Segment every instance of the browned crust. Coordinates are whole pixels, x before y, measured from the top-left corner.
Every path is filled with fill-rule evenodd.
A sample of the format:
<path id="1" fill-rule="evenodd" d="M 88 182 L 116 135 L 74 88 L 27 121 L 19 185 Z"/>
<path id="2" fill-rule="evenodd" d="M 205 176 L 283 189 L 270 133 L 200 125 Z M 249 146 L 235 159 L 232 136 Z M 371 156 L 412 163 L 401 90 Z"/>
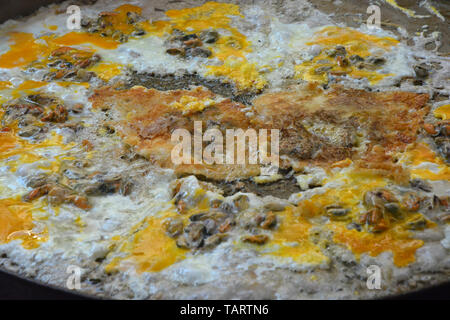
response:
<path id="1" fill-rule="evenodd" d="M 324 90 L 310 83 L 303 88 L 261 95 L 253 103 L 257 114 L 261 116 L 265 126 L 280 128 L 281 132 L 280 152 L 299 161 L 298 167 L 311 163 L 322 166 L 348 158 L 354 160 L 359 166 L 376 170 L 397 180 L 403 180 L 405 174 L 400 166 L 396 165 L 393 157 L 395 153 L 404 151 L 407 145 L 415 141 L 424 117 L 429 111 L 428 101 L 429 95 L 406 92 L 370 92 L 336 86 L 328 90 Z M 314 124 L 324 124 L 333 128 L 341 128 L 342 134 L 338 137 L 331 134 L 314 134 L 311 128 L 305 128 L 306 124 L 313 127 Z M 365 151 L 357 151 L 359 140 L 367 143 Z M 350 137 L 359 136 L 356 141 Z"/>
<path id="2" fill-rule="evenodd" d="M 175 144 L 171 140 L 171 134 L 175 129 L 186 128 L 193 136 L 194 130 L 194 121 L 202 121 L 203 131 L 212 127 L 217 127 L 223 132 L 227 129 L 241 128 L 245 130 L 250 126 L 250 121 L 242 110 L 244 106 L 229 99 L 224 100 L 213 105 L 200 112 L 185 115 L 180 111 L 169 106 L 175 102 L 179 102 L 182 96 L 190 96 L 202 99 L 216 97 L 211 91 L 200 87 L 192 90 L 159 91 L 154 89 L 146 89 L 142 87 L 135 87 L 129 90 L 116 90 L 110 87 L 106 87 L 99 90 L 90 98 L 94 107 L 103 110 L 113 108 L 119 111 L 122 119 L 116 123 L 119 133 L 127 144 L 134 146 L 137 152 L 156 164 L 166 168 L 173 168 L 178 175 L 195 174 L 218 180 L 233 180 L 237 178 L 249 177 L 259 175 L 259 166 L 255 165 L 238 166 L 234 165 L 226 165 L 188 164 L 174 165 L 171 159 L 171 152 Z M 131 111 L 131 116 L 126 117 Z"/>
<path id="3" fill-rule="evenodd" d="M 203 110 L 187 114 L 169 106 L 172 102 L 179 102 L 181 97 L 186 95 L 198 98 L 214 98 L 215 94 L 208 90 L 200 87 L 190 90 L 161 91 L 137 87 L 127 90 L 116 90 L 110 87 L 100 89 L 90 98 L 94 107 L 103 110 L 113 108 L 119 112 L 121 119 L 116 123 L 119 133 L 127 144 L 135 147 L 136 151 L 158 165 L 174 169 L 180 174 L 194 174 L 220 180 L 231 180 L 239 178 L 246 178 L 259 174 L 258 165 L 246 165 L 242 166 L 218 164 L 174 165 L 170 159 L 171 151 L 175 144 L 170 141 L 173 130 L 180 128 L 186 129 L 193 135 L 193 121 L 202 121 L 203 131 L 214 126 L 224 133 L 226 129 L 268 128 L 280 130 L 280 154 L 282 158 L 281 167 L 299 169 L 307 164 L 326 166 L 349 157 L 360 167 L 376 170 L 398 180 L 405 176 L 401 168 L 395 164 L 393 157 L 395 153 L 404 151 L 406 146 L 416 140 L 419 128 L 429 109 L 427 105 L 428 95 L 406 92 L 370 92 L 336 86 L 328 90 L 310 84 L 300 87 L 295 87 L 283 92 L 266 93 L 253 100 L 253 112 L 252 117 L 243 112 L 244 105 L 226 99 Z M 367 144 L 364 148 L 358 148 L 361 140 Z"/>

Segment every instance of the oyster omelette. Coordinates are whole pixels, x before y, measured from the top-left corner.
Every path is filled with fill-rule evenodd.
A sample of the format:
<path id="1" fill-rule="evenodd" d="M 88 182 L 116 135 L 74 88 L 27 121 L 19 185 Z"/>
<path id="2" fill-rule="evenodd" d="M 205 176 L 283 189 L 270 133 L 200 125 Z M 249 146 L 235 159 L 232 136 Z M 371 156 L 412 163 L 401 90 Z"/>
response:
<path id="1" fill-rule="evenodd" d="M 392 295 L 447 281 L 450 273 L 450 165 L 449 56 L 424 46 L 440 38 L 423 34 L 410 35 L 398 25 L 397 32 L 361 25 L 355 29 L 338 22 L 305 0 L 285 1 L 96 1 L 70 1 L 42 8 L 30 16 L 0 24 L 0 264 L 2 268 L 42 282 L 65 288 L 70 270 L 77 266 L 81 273 L 80 293 L 119 299 L 355 299 Z M 258 164 L 174 164 L 170 157 L 174 144 L 170 134 L 180 127 L 194 133 L 194 121 L 223 133 L 228 129 L 268 128 L 280 130 L 278 172 L 265 176 Z M 80 29 L 67 29 L 67 6 L 77 4 L 81 13 Z M 381 290 L 370 290 L 367 285 L 368 268 L 375 265 L 381 272 Z"/>

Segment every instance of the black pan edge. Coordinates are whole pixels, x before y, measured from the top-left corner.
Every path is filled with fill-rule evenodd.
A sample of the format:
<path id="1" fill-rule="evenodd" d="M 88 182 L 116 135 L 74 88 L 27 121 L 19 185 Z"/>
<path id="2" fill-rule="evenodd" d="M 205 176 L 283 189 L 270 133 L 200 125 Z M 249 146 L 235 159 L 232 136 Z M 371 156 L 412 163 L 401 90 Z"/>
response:
<path id="1" fill-rule="evenodd" d="M 0 9 L 0 24 L 7 20 L 29 15 L 33 13 L 40 8 L 44 6 L 65 1 L 63 0 L 1 0 Z"/>
<path id="2" fill-rule="evenodd" d="M 35 279 L 31 279 L 0 267 L 0 300 L 87 300 L 98 299 L 98 298 L 64 288 L 45 283 Z"/>

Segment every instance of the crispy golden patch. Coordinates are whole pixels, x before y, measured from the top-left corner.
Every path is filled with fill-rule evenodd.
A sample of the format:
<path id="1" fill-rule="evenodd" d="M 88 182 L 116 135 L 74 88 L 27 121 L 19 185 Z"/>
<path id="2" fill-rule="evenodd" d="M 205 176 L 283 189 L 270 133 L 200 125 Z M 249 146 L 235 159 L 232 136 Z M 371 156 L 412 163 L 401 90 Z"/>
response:
<path id="1" fill-rule="evenodd" d="M 299 167 L 311 162 L 318 165 L 324 165 L 350 158 L 356 161 L 358 165 L 371 169 L 378 169 L 387 173 L 396 169 L 392 158 L 396 152 L 403 152 L 406 146 L 416 140 L 418 130 L 424 116 L 428 111 L 426 104 L 428 100 L 428 95 L 405 92 L 368 92 L 363 90 L 347 89 L 337 86 L 327 90 L 323 90 L 318 86 L 310 84 L 302 88 L 296 88 L 288 91 L 264 94 L 254 100 L 253 105 L 264 126 L 274 128 L 279 128 L 281 132 L 280 154 L 296 160 Z"/>
<path id="2" fill-rule="evenodd" d="M 201 121 L 203 132 L 211 128 L 218 128 L 225 138 L 226 129 L 259 129 L 263 128 L 280 130 L 280 145 L 281 167 L 301 169 L 305 165 L 310 163 L 327 167 L 333 163 L 351 158 L 358 166 L 369 169 L 401 181 L 405 176 L 400 166 L 396 166 L 394 158 L 396 153 L 404 151 L 405 147 L 416 140 L 417 132 L 424 116 L 429 109 L 425 106 L 429 95 L 404 92 L 373 92 L 335 87 L 326 91 L 315 85 L 308 85 L 303 87 L 295 87 L 287 91 L 263 94 L 253 101 L 253 112 L 251 117 L 243 111 L 244 106 L 229 99 L 215 101 L 216 95 L 203 88 L 187 90 L 161 91 L 136 87 L 129 90 L 116 90 L 108 87 L 98 90 L 91 98 L 94 107 L 103 110 L 112 108 L 118 112 L 120 118 L 117 122 L 119 132 L 126 143 L 135 147 L 137 152 L 160 166 L 173 168 L 180 174 L 195 174 L 214 179 L 223 179 L 230 180 L 258 175 L 259 169 L 258 165 L 194 164 L 174 165 L 171 160 L 171 152 L 176 143 L 171 142 L 171 135 L 175 129 L 186 128 L 193 136 L 194 130 L 194 121 Z"/>
<path id="3" fill-rule="evenodd" d="M 193 174 L 217 180 L 233 180 L 238 178 L 255 176 L 259 174 L 259 166 L 255 165 L 201 164 L 185 164 L 175 165 L 171 159 L 171 152 L 177 142 L 171 142 L 171 135 L 175 129 L 187 129 L 194 137 L 194 121 L 201 121 L 203 132 L 211 128 L 217 128 L 225 135 L 225 130 L 241 128 L 245 130 L 250 127 L 250 122 L 242 110 L 243 105 L 227 99 L 217 102 L 210 100 L 216 96 L 212 92 L 202 88 L 189 90 L 160 91 L 153 89 L 146 89 L 142 87 L 135 87 L 129 90 L 115 90 L 108 87 L 97 91 L 91 98 L 94 108 L 105 109 L 113 108 L 119 112 L 121 119 L 116 123 L 119 133 L 127 144 L 135 147 L 137 152 L 151 161 L 151 162 L 166 168 L 173 168 L 178 175 Z M 204 101 L 208 101 L 208 106 L 201 105 Z"/>

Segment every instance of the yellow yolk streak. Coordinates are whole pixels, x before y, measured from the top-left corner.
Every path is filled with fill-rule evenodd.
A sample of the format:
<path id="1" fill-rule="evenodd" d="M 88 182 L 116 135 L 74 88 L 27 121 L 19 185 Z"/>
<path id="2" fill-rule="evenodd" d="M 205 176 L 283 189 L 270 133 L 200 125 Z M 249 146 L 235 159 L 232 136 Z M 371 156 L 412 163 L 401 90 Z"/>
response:
<path id="1" fill-rule="evenodd" d="M 16 99 L 24 95 L 25 94 L 32 94 L 36 91 L 34 89 L 40 88 L 48 84 L 47 82 L 30 80 L 26 80 L 23 82 L 11 91 L 11 94 L 12 98 Z"/>
<path id="2" fill-rule="evenodd" d="M 27 80 L 23 82 L 15 89 L 17 92 L 22 90 L 26 90 L 38 88 L 47 85 L 47 82 L 30 80 L 29 80 Z"/>
<path id="3" fill-rule="evenodd" d="M 51 44 L 56 49 L 59 45 L 70 46 L 85 44 L 89 44 L 94 45 L 94 47 L 111 50 L 117 48 L 120 42 L 107 38 L 102 37 L 97 34 L 93 34 L 78 32 L 70 32 L 58 38 L 47 38 L 47 42 Z M 99 78 L 104 81 L 108 81 L 114 77 L 122 73 L 124 66 L 118 63 L 106 62 L 101 62 L 95 64 L 87 69 L 89 71 L 95 72 Z M 89 48 L 90 52 L 80 52 L 80 54 L 92 54 L 95 52 L 95 48 Z"/>
<path id="4" fill-rule="evenodd" d="M 167 211 L 163 211 L 154 216 L 145 219 L 145 227 L 139 230 L 141 224 L 135 227 L 136 232 L 133 237 L 122 244 L 120 251 L 125 253 L 125 257 L 116 257 L 105 267 L 105 271 L 109 273 L 120 270 L 129 263 L 133 264 L 139 273 L 146 272 L 158 272 L 181 260 L 185 259 L 187 250 L 178 248 L 175 240 L 171 238 L 165 233 L 166 225 L 170 218 L 174 218 L 181 219 L 186 227 L 189 223 L 189 217 L 194 214 L 206 211 L 210 209 L 209 200 L 204 189 L 198 188 L 194 194 L 194 198 L 197 204 L 182 214 L 178 213 L 173 202 Z"/>
<path id="5" fill-rule="evenodd" d="M 45 46 L 41 44 L 36 43 L 34 38 L 32 34 L 28 33 L 16 32 L 10 33 L 10 42 L 11 40 L 10 50 L 0 56 L 0 68 L 12 68 L 25 66 L 38 59 L 43 51 L 45 51 Z"/>
<path id="6" fill-rule="evenodd" d="M 295 66 L 296 77 L 308 81 L 325 83 L 329 80 L 326 72 L 321 73 L 316 71 L 319 67 L 331 67 L 330 72 L 337 74 L 345 74 L 353 78 L 367 78 L 371 84 L 375 84 L 387 76 L 392 76 L 392 74 L 381 74 L 375 71 L 358 69 L 355 65 L 341 66 L 337 63 L 336 58 L 327 56 L 327 51 L 335 48 L 336 46 L 341 45 L 345 47 L 347 52 L 347 57 L 354 55 L 358 55 L 363 58 L 365 58 L 371 55 L 370 50 L 375 48 L 379 48 L 388 51 L 400 42 L 390 37 L 381 37 L 365 34 L 350 28 L 332 27 L 324 28 L 316 34 L 316 38 L 312 41 L 307 43 L 309 45 L 320 45 L 322 49 L 320 54 L 311 60 Z"/>
<path id="7" fill-rule="evenodd" d="M 0 90 L 8 89 L 12 88 L 12 83 L 8 81 L 0 81 Z"/>
<path id="8" fill-rule="evenodd" d="M 115 9 L 114 12 L 115 14 L 107 15 L 105 18 L 106 21 L 112 24 L 114 30 L 118 30 L 127 35 L 131 34 L 135 30 L 132 24 L 127 23 L 127 12 L 133 12 L 141 16 L 142 10 L 140 7 L 134 5 L 128 4 L 124 4 Z"/>
<path id="9" fill-rule="evenodd" d="M 229 16 L 242 16 L 239 11 L 239 6 L 232 4 L 213 2 L 208 2 L 203 5 L 198 7 L 181 9 L 179 10 L 170 10 L 166 11 L 166 15 L 171 18 L 171 22 L 175 24 L 178 29 L 197 32 L 211 28 L 218 29 L 224 28 L 225 29 L 229 29 L 229 24 L 231 20 Z"/>
<path id="10" fill-rule="evenodd" d="M 46 38 L 53 43 L 59 45 L 67 46 L 71 46 L 85 44 L 91 44 L 97 47 L 104 49 L 116 49 L 120 43 L 117 41 L 102 37 L 97 34 L 91 34 L 84 32 L 70 32 L 62 36 L 55 38 Z"/>
<path id="11" fill-rule="evenodd" d="M 402 227 L 402 223 L 394 224 L 387 230 L 381 233 L 370 233 L 365 231 L 359 232 L 355 230 L 349 230 L 345 227 L 352 219 L 355 220 L 367 209 L 360 207 L 366 192 L 375 189 L 384 187 L 390 182 L 386 178 L 379 176 L 368 170 L 362 169 L 354 169 L 349 172 L 339 173 L 329 180 L 345 182 L 343 185 L 328 190 L 322 194 L 315 195 L 309 199 L 299 202 L 297 208 L 303 217 L 313 217 L 325 214 L 325 207 L 329 205 L 336 204 L 340 205 L 351 210 L 346 217 L 344 221 L 330 221 L 327 227 L 334 232 L 333 242 L 346 245 L 358 258 L 360 254 L 366 253 L 372 256 L 376 256 L 383 252 L 388 251 L 393 252 L 394 262 L 397 266 L 402 267 L 407 265 L 415 260 L 415 251 L 423 245 L 423 241 L 410 238 L 410 233 Z"/>
<path id="12" fill-rule="evenodd" d="M 332 26 L 322 28 L 324 29 L 318 32 L 316 39 L 306 44 L 310 45 L 315 44 L 322 45 L 326 47 L 332 47 L 336 45 L 342 45 L 349 49 L 349 54 L 358 54 L 362 57 L 366 57 L 370 55 L 369 49 L 376 47 L 381 48 L 388 51 L 392 46 L 397 45 L 399 41 L 391 37 L 380 37 L 363 33 L 350 28 L 344 28 Z"/>
<path id="13" fill-rule="evenodd" d="M 434 110 L 434 116 L 443 120 L 449 120 L 450 118 L 450 104 L 446 104 L 439 107 Z"/>
<path id="14" fill-rule="evenodd" d="M 306 219 L 301 216 L 300 212 L 289 207 L 282 212 L 277 212 L 277 216 L 282 220 L 277 230 L 273 232 L 273 237 L 269 244 L 269 248 L 278 247 L 278 249 L 267 254 L 279 257 L 286 258 L 290 258 L 295 262 L 301 264 L 320 264 L 328 261 L 330 259 L 321 252 L 320 248 L 309 240 L 311 224 Z"/>
<path id="15" fill-rule="evenodd" d="M 116 49 L 120 43 L 111 39 L 104 38 L 99 35 L 82 32 L 70 32 L 59 37 L 49 36 L 44 36 L 39 39 L 45 41 L 47 45 L 37 43 L 31 33 L 11 33 L 12 44 L 9 51 L 0 56 L 0 67 L 5 68 L 24 67 L 29 65 L 34 62 L 33 67 L 40 68 L 46 68 L 46 64 L 50 62 L 49 57 L 53 51 L 62 46 L 70 46 L 86 44 L 105 49 Z M 101 63 L 99 66 L 92 67 L 93 71 L 97 71 L 101 79 L 107 81 L 116 75 L 120 74 L 122 70 L 122 66 L 118 64 Z M 44 82 L 30 81 L 23 82 L 16 90 L 27 90 L 37 88 L 46 84 Z M 89 47 L 89 52 L 81 51 L 77 54 L 88 58 L 96 51 Z M 3 81 L 0 85 L 0 90 L 10 88 L 10 84 Z M 36 61 L 42 58 L 44 58 L 40 61 Z M 73 63 L 77 61 L 69 61 Z M 17 96 L 12 97 L 17 98 Z"/>
<path id="16" fill-rule="evenodd" d="M 147 221 L 148 226 L 144 229 L 135 235 L 133 248 L 130 252 L 133 260 L 137 263 L 139 272 L 150 271 L 156 272 L 161 270 L 184 258 L 186 251 L 177 247 L 175 241 L 165 234 L 163 224 L 164 219 L 150 218 Z"/>
<path id="17" fill-rule="evenodd" d="M 288 208 L 285 212 L 276 212 L 281 221 L 279 228 L 273 232 L 273 238 L 266 247 L 270 249 L 279 246 L 278 250 L 269 252 L 268 254 L 283 257 L 290 258 L 299 263 L 312 263 L 319 264 L 329 260 L 320 250 L 319 246 L 311 242 L 311 228 L 315 225 L 307 219 L 325 214 L 327 205 L 338 204 L 351 210 L 346 221 L 330 221 L 326 227 L 334 232 L 333 241 L 339 244 L 343 244 L 359 258 L 360 254 L 366 253 L 372 256 L 376 256 L 386 251 L 392 252 L 395 265 L 402 268 L 415 260 L 415 251 L 423 245 L 423 241 L 410 238 L 411 234 L 399 223 L 395 223 L 387 231 L 380 233 L 359 232 L 355 230 L 348 230 L 346 226 L 352 217 L 357 218 L 364 209 L 359 207 L 366 192 L 372 190 L 383 187 L 389 183 L 388 179 L 376 175 L 368 170 L 356 169 L 349 172 L 337 174 L 329 180 L 345 182 L 341 186 L 327 190 L 325 193 L 315 195 L 309 199 L 301 201 L 295 209 Z M 434 225 L 429 223 L 428 228 Z"/>
<path id="18" fill-rule="evenodd" d="M 252 88 L 258 89 L 262 89 L 268 82 L 263 78 L 259 72 L 259 69 L 257 65 L 253 63 L 249 63 L 244 59 L 237 59 L 234 57 L 230 57 L 225 60 L 223 65 L 219 66 L 208 66 L 209 71 L 206 75 L 222 76 L 230 79 L 234 81 L 239 89 Z"/>
<path id="19" fill-rule="evenodd" d="M 445 17 L 433 6 L 427 1 L 426 1 L 421 4 L 422 5 L 431 13 L 435 15 L 443 21 L 445 21 Z"/>
<path id="20" fill-rule="evenodd" d="M 155 21 L 151 22 L 147 21 L 143 21 L 141 24 L 142 28 L 150 35 L 161 37 L 165 34 L 167 33 L 171 33 L 172 31 L 172 26 L 170 22 L 171 21 L 162 20 L 158 20 L 160 21 Z"/>
<path id="21" fill-rule="evenodd" d="M 212 52 L 212 58 L 216 58 L 223 62 L 223 65 L 211 66 L 207 66 L 208 71 L 206 75 L 222 76 L 234 82 L 239 89 L 249 88 L 262 89 L 267 83 L 266 79 L 259 73 L 259 66 L 253 63 L 248 62 L 246 58 L 246 54 L 252 51 L 251 44 L 241 32 L 230 26 L 231 20 L 230 16 L 237 16 L 242 17 L 239 11 L 239 6 L 232 4 L 212 2 L 208 2 L 198 7 L 176 10 L 169 10 L 165 13 L 170 19 L 170 21 L 158 21 L 144 25 L 144 29 L 151 34 L 161 36 L 166 32 L 171 33 L 176 29 L 189 33 L 198 33 L 212 29 L 218 31 L 225 30 L 230 34 L 220 36 L 217 42 L 208 47 Z"/>
<path id="22" fill-rule="evenodd" d="M 419 178 L 431 180 L 450 180 L 450 168 L 429 146 L 424 143 L 417 143 L 405 153 L 405 158 L 400 161 L 403 162 L 412 167 L 414 167 L 410 169 L 411 174 L 411 178 Z M 417 167 L 423 163 L 429 163 L 437 165 L 437 172 L 431 170 L 427 168 L 423 168 Z"/>
<path id="23" fill-rule="evenodd" d="M 44 37 L 47 41 L 58 45 L 71 46 L 85 44 L 90 44 L 103 49 L 116 49 L 121 43 L 109 37 L 103 37 L 98 34 L 83 32 L 70 32 L 62 36 L 54 38 Z M 128 4 L 117 7 L 113 12 L 104 15 L 104 19 L 109 23 L 114 30 L 118 30 L 125 34 L 130 34 L 135 30 L 132 24 L 127 23 L 127 12 L 134 12 L 141 15 L 141 8 Z"/>
<path id="24" fill-rule="evenodd" d="M 351 220 L 351 216 L 356 217 L 360 214 L 362 209 L 358 207 L 367 191 L 386 186 L 389 182 L 386 178 L 379 176 L 368 170 L 362 169 L 354 169 L 348 172 L 338 173 L 328 180 L 344 182 L 342 185 L 328 190 L 324 193 L 315 195 L 308 199 L 299 202 L 295 209 L 288 208 L 285 212 L 276 212 L 281 220 L 279 228 L 273 233 L 273 237 L 268 246 L 276 245 L 280 247 L 279 250 L 268 253 L 270 254 L 282 257 L 290 257 L 295 261 L 299 263 L 310 263 L 319 264 L 327 261 L 328 259 L 320 250 L 319 246 L 310 241 L 311 234 L 310 230 L 314 225 L 308 219 L 322 215 L 326 212 L 325 207 L 332 204 L 338 204 L 345 208 L 352 209 L 347 218 Z M 391 238 L 396 239 L 390 247 L 388 240 L 384 245 L 379 252 L 374 249 L 369 248 L 367 250 L 377 254 L 388 250 L 396 251 L 401 244 L 406 248 L 410 248 L 414 259 L 415 240 L 408 239 L 405 234 L 401 234 L 402 238 L 398 239 L 391 233 Z M 355 254 L 359 252 L 353 251 L 353 247 L 357 250 L 363 250 L 367 237 L 357 238 L 356 236 L 352 238 L 352 250 Z M 336 223 L 339 224 L 343 222 L 330 222 L 331 227 L 336 233 L 341 230 L 334 227 Z M 334 240 L 339 243 L 344 243 L 339 234 Z M 405 253 L 410 262 L 412 257 Z M 370 235 L 366 232 L 361 232 L 361 234 Z"/>
<path id="25" fill-rule="evenodd" d="M 115 63 L 102 62 L 97 64 L 87 69 L 89 70 L 87 71 L 91 71 L 96 73 L 98 77 L 104 81 L 108 81 L 114 77 L 119 75 L 121 74 L 124 67 L 122 65 Z"/>
<path id="26" fill-rule="evenodd" d="M 32 249 L 38 247 L 39 243 L 46 240 L 46 232 L 39 234 L 34 233 L 32 230 L 34 226 L 31 213 L 33 206 L 29 203 L 24 203 L 18 198 L 11 198 L 7 199 L 0 199 L 0 243 L 5 243 L 17 239 L 22 239 L 22 246 L 27 249 Z"/>
<path id="27" fill-rule="evenodd" d="M 91 45 L 95 47 L 89 49 L 91 50 L 97 48 L 107 49 L 111 50 L 116 49 L 121 43 L 109 37 L 103 37 L 98 34 L 93 34 L 85 32 L 77 32 L 73 31 L 58 37 L 50 36 L 45 36 L 41 38 L 47 42 L 48 47 L 44 46 L 40 47 L 39 53 L 45 56 L 50 56 L 51 52 L 61 46 Z M 130 34 L 134 30 L 133 26 L 127 23 L 127 12 L 136 12 L 137 14 L 141 14 L 141 8 L 127 4 L 126 4 L 119 7 L 113 12 L 104 18 L 112 25 L 113 30 L 118 30 L 126 34 Z M 98 75 L 102 80 L 107 81 L 122 72 L 123 66 L 111 63 L 101 63 L 90 68 L 91 71 L 98 72 Z M 32 34 L 26 34 L 30 41 L 34 40 Z M 28 63 L 24 63 L 23 66 L 37 59 L 27 59 Z"/>
<path id="28" fill-rule="evenodd" d="M 424 243 L 422 240 L 410 239 L 410 233 L 400 227 L 391 228 L 384 232 L 380 233 L 373 233 L 359 232 L 355 230 L 348 230 L 343 223 L 332 223 L 328 226 L 330 230 L 334 231 L 334 242 L 344 244 L 359 258 L 361 254 L 366 253 L 373 257 L 377 256 L 383 252 L 388 251 L 392 252 L 394 264 L 399 267 L 403 267 L 415 261 L 415 253 L 418 248 L 422 247 Z"/>
<path id="29" fill-rule="evenodd" d="M 420 16 L 416 15 L 416 12 L 410 9 L 404 8 L 397 4 L 396 0 L 385 0 L 386 2 L 387 3 L 393 7 L 398 9 L 405 13 L 408 16 L 414 18 L 419 18 L 423 16 Z"/>
<path id="30" fill-rule="evenodd" d="M 180 98 L 179 102 L 175 102 L 171 104 L 170 103 L 170 107 L 180 110 L 185 114 L 199 112 L 197 111 L 201 111 L 207 107 L 211 106 L 215 103 L 214 100 L 207 98 L 203 99 L 199 99 L 196 97 L 185 95 Z"/>
<path id="31" fill-rule="evenodd" d="M 323 182 L 337 181 L 343 184 L 340 186 L 328 189 L 324 193 L 315 195 L 298 203 L 298 207 L 303 217 L 314 217 L 325 213 L 325 207 L 329 205 L 337 204 L 350 209 L 351 211 L 348 216 L 353 215 L 355 216 L 360 213 L 360 209 L 357 207 L 362 200 L 366 192 L 374 189 L 383 187 L 387 185 L 389 180 L 374 173 L 369 170 L 361 169 L 352 169 L 351 171 L 343 173 L 339 173 Z"/>
<path id="32" fill-rule="evenodd" d="M 7 132 L 0 131 L 0 160 L 6 160 L 7 164 L 11 167 L 11 171 L 15 171 L 20 164 L 31 163 L 45 159 L 45 158 L 32 152 L 34 150 L 44 148 L 57 146 L 63 149 L 69 149 L 73 147 L 73 144 L 65 145 L 62 142 L 63 137 L 57 134 L 52 132 L 52 136 L 48 139 L 35 144 L 31 143 L 26 140 L 16 136 L 14 128 L 10 131 L 5 131 Z M 9 158 L 17 155 L 20 159 L 15 159 L 7 160 Z M 51 169 L 55 167 L 55 163 L 51 163 Z"/>
<path id="33" fill-rule="evenodd" d="M 136 269 L 139 273 L 146 272 L 157 272 L 162 270 L 176 262 L 184 259 L 187 251 L 177 247 L 175 240 L 166 235 L 164 223 L 168 217 L 176 215 L 176 212 L 167 212 L 158 217 L 148 217 L 146 220 L 146 227 L 136 233 L 130 242 L 125 242 L 120 251 L 128 253 L 125 258 L 114 258 L 109 265 L 105 267 L 105 272 L 112 272 L 121 269 L 121 262 L 125 260 L 135 265 Z"/>
<path id="34" fill-rule="evenodd" d="M 88 82 L 81 82 L 63 81 L 58 81 L 56 82 L 59 86 L 64 87 L 69 87 L 73 85 L 78 86 L 82 86 L 89 89 L 90 85 Z M 73 92 L 77 93 L 78 91 L 76 90 Z"/>

